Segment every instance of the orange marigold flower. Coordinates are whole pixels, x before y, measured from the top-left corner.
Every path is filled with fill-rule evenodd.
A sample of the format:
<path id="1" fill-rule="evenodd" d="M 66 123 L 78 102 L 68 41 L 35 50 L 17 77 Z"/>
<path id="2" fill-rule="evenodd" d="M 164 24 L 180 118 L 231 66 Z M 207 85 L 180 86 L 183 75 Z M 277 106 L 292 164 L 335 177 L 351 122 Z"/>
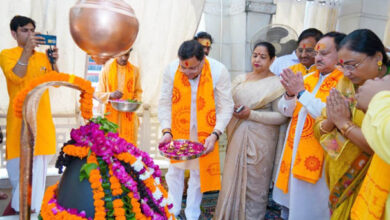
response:
<path id="1" fill-rule="evenodd" d="M 97 206 L 103 206 L 104 205 L 104 201 L 102 200 L 96 200 L 95 202 L 94 200 L 94 205 Z"/>
<path id="2" fill-rule="evenodd" d="M 115 199 L 113 202 L 114 209 L 116 207 L 122 207 L 123 205 L 123 201 L 120 199 Z"/>
<path id="3" fill-rule="evenodd" d="M 114 208 L 114 215 L 117 216 L 124 216 L 125 214 L 125 209 L 121 208 Z"/>

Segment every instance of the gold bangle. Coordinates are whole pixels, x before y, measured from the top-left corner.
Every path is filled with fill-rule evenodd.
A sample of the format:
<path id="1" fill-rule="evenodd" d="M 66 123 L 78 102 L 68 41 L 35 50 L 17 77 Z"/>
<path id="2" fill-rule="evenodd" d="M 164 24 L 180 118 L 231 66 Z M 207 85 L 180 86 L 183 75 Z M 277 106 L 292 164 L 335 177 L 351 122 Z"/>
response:
<path id="1" fill-rule="evenodd" d="M 340 129 L 341 134 L 346 137 L 346 136 L 353 128 L 353 127 L 357 126 L 351 121 L 349 121 L 345 123 Z"/>
<path id="2" fill-rule="evenodd" d="M 166 128 L 162 129 L 162 132 L 163 134 L 167 132 L 171 133 L 171 129 L 169 128 Z"/>
<path id="3" fill-rule="evenodd" d="M 352 126 L 348 127 L 346 131 L 344 132 L 344 136 L 347 137 L 348 135 L 352 130 L 352 129 L 356 127 L 357 126 L 353 124 Z"/>
<path id="4" fill-rule="evenodd" d="M 319 126 L 320 131 L 324 134 L 330 133 L 332 130 L 330 131 L 325 130 L 323 127 L 323 122 L 325 121 L 322 121 Z"/>

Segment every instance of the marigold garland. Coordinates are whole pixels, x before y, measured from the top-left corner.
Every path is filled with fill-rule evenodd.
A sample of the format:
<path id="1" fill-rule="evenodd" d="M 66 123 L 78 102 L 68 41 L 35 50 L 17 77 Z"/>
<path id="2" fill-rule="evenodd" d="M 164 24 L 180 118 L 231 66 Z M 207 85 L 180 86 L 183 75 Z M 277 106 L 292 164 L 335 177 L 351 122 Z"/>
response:
<path id="1" fill-rule="evenodd" d="M 90 172 L 89 181 L 91 184 L 91 186 L 93 194 L 95 210 L 95 219 L 105 219 L 106 214 L 105 210 L 104 193 L 103 188 L 101 184 L 101 175 L 98 169 L 95 169 Z M 94 163 L 98 165 L 97 159 L 94 153 L 90 153 L 92 154 L 87 158 L 87 163 Z"/>
<path id="2" fill-rule="evenodd" d="M 140 205 L 138 201 L 134 198 L 134 195 L 131 191 L 128 195 L 128 196 L 131 200 L 131 204 L 133 208 L 133 210 L 132 210 L 135 215 L 135 219 L 145 220 L 148 219 L 148 220 L 152 218 L 150 217 L 146 217 L 141 211 Z"/>
<path id="3" fill-rule="evenodd" d="M 66 219 L 83 220 L 88 218 L 85 218 L 85 213 L 76 214 L 70 214 L 71 210 L 67 210 L 59 205 L 57 202 L 55 193 L 57 189 L 58 185 L 58 183 L 56 183 L 56 184 L 49 187 L 47 189 L 44 196 L 41 209 L 40 216 L 44 219 Z"/>
<path id="4" fill-rule="evenodd" d="M 18 93 L 13 102 L 15 115 L 20 118 L 22 118 L 22 110 L 25 99 L 29 92 L 41 84 L 55 81 L 68 82 L 73 84 L 78 87 L 82 90 L 81 95 L 80 104 L 80 108 L 81 114 L 85 119 L 89 119 L 93 117 L 92 110 L 93 105 L 92 100 L 94 89 L 90 81 L 84 79 L 77 76 L 72 75 L 63 73 L 59 73 L 55 71 L 51 71 L 46 74 L 33 80 Z"/>
<path id="5" fill-rule="evenodd" d="M 110 164 L 110 169 L 109 171 L 110 177 L 109 179 L 111 184 L 110 186 L 112 190 L 112 195 L 114 196 L 118 196 L 122 194 L 123 192 L 122 187 L 121 189 L 121 185 L 119 181 L 116 176 L 114 176 L 112 171 L 112 167 Z"/>
<path id="6" fill-rule="evenodd" d="M 71 132 L 72 141 L 63 147 L 61 154 L 65 153 L 68 156 L 76 157 L 81 159 L 87 157 L 87 164 L 97 164 L 96 168 L 90 169 L 88 179 L 92 189 L 95 211 L 94 219 L 105 219 L 109 217 L 115 217 L 116 220 L 131 218 L 147 220 L 152 219 L 175 219 L 174 215 L 170 212 L 173 206 L 168 200 L 168 194 L 161 184 L 160 179 L 161 172 L 148 155 L 124 140 L 115 133 L 105 131 L 97 124 L 92 121 L 84 126 Z M 52 204 L 55 199 L 55 192 L 57 185 L 55 185 L 51 192 L 46 192 L 41 215 L 45 219 L 84 219 L 85 213 L 72 210 L 72 212 L 53 209 L 53 207 L 61 207 L 56 203 Z M 108 189 L 106 183 L 110 184 Z M 74 214 L 78 218 L 73 218 Z"/>
<path id="7" fill-rule="evenodd" d="M 83 147 L 72 145 L 66 145 L 63 150 L 66 155 L 77 157 L 81 159 L 87 156 L 90 149 L 89 147 Z"/>

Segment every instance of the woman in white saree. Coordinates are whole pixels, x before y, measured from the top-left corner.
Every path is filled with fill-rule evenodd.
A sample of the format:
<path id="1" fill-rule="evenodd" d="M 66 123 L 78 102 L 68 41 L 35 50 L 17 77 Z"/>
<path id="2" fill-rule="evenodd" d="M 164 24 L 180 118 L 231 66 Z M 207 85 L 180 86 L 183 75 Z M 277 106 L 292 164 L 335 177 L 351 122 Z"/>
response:
<path id="1" fill-rule="evenodd" d="M 277 103 L 284 91 L 279 79 L 268 69 L 275 57 L 275 49 L 270 43 L 264 42 L 256 44 L 253 51 L 251 60 L 253 72 L 237 76 L 232 83 L 232 91 L 235 104 L 235 112 L 227 128 L 228 143 L 222 179 L 222 188 L 219 194 L 218 202 L 216 212 L 216 219 L 221 219 L 225 220 L 232 219 L 263 219 L 265 214 L 268 198 L 268 192 L 271 179 L 275 153 L 279 132 L 279 126 L 288 120 L 277 111 Z"/>

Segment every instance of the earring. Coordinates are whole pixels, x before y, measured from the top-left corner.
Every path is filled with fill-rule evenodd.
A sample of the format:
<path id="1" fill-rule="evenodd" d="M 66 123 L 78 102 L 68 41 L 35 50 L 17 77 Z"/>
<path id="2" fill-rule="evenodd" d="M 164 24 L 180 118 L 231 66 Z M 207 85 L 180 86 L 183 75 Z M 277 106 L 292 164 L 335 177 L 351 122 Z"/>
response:
<path id="1" fill-rule="evenodd" d="M 381 71 L 382 70 L 382 66 L 383 64 L 381 60 L 377 62 L 378 67 L 378 71 Z"/>

